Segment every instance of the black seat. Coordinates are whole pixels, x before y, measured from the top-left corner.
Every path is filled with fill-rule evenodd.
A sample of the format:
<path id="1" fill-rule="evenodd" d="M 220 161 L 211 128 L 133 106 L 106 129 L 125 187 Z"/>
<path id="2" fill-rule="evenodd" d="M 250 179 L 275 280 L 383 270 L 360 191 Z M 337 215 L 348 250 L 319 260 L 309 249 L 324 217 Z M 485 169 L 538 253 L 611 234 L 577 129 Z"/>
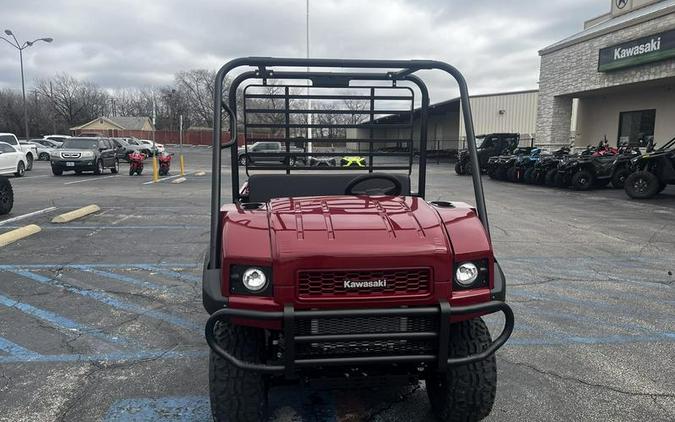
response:
<path id="1" fill-rule="evenodd" d="M 248 202 L 266 202 L 273 198 L 330 195 L 343 195 L 348 184 L 355 178 L 365 173 L 354 173 L 351 174 L 256 174 L 249 176 L 248 183 L 249 193 Z M 387 173 L 398 179 L 402 187 L 401 195 L 410 195 L 410 180 L 407 174 Z M 374 179 L 367 182 L 369 187 L 380 185 L 387 188 L 391 187 L 391 182 L 381 179 Z M 371 173 L 375 175 L 380 173 Z"/>

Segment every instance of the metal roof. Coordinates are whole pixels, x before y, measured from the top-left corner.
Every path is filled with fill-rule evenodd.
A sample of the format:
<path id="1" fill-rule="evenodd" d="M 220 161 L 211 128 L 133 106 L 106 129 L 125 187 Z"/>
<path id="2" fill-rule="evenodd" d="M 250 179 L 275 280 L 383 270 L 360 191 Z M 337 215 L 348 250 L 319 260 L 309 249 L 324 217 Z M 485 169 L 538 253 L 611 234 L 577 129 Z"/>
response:
<path id="1" fill-rule="evenodd" d="M 591 39 L 631 26 L 663 16 L 675 12 L 675 0 L 665 0 L 632 11 L 623 15 L 613 18 L 590 27 L 580 32 L 551 45 L 546 47 L 539 51 L 539 55 L 544 55 L 587 40 Z"/>

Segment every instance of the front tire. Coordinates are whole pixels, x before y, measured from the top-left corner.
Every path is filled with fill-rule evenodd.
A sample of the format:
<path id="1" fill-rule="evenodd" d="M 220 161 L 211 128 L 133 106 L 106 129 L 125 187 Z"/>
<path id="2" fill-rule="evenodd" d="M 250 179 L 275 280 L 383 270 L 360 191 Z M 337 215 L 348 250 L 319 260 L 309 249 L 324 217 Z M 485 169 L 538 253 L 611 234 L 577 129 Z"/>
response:
<path id="1" fill-rule="evenodd" d="M 14 173 L 16 177 L 23 177 L 25 173 L 25 168 L 26 170 L 25 163 L 24 165 L 23 161 L 19 161 L 19 162 L 17 165 L 17 169 L 15 173 Z"/>
<path id="2" fill-rule="evenodd" d="M 478 421 L 489 415 L 491 411 L 495 400 L 497 385 L 497 370 L 496 359 L 494 354 L 481 361 L 465 365 L 450 367 L 445 374 L 433 374 L 426 378 L 426 389 L 431 405 L 434 414 L 439 421 Z M 487 326 L 481 318 L 478 318 L 450 325 L 449 357 L 461 357 L 477 353 L 487 348 L 491 342 L 490 334 Z"/>
<path id="3" fill-rule="evenodd" d="M 462 166 L 458 161 L 455 165 L 455 171 L 457 175 L 465 175 L 464 170 Z"/>
<path id="4" fill-rule="evenodd" d="M 48 161 L 50 160 L 50 156 L 48 153 L 44 152 L 43 152 L 39 154 L 38 159 L 38 160 L 43 161 Z"/>
<path id="5" fill-rule="evenodd" d="M 110 169 L 112 174 L 118 174 L 119 172 L 119 160 L 117 159 L 115 159 L 114 166 Z"/>
<path id="6" fill-rule="evenodd" d="M 630 198 L 637 199 L 647 199 L 656 195 L 659 191 L 661 185 L 658 177 L 649 171 L 639 171 L 629 175 L 625 180 L 624 189 L 626 193 Z"/>
<path id="7" fill-rule="evenodd" d="M 54 176 L 61 176 L 63 174 L 63 170 L 59 168 L 52 166 L 52 172 Z"/>
<path id="8" fill-rule="evenodd" d="M 27 154 L 26 156 L 27 162 L 26 167 L 26 171 L 31 171 L 33 167 L 33 160 L 34 162 L 33 155 L 31 154 Z"/>
<path id="9" fill-rule="evenodd" d="M 247 156 L 243 155 L 241 156 L 240 156 L 238 160 L 240 165 L 242 166 L 246 166 L 248 162 Z"/>
<path id="10" fill-rule="evenodd" d="M 4 215 L 9 213 L 12 210 L 14 198 L 13 191 L 10 181 L 5 177 L 0 176 L 0 215 Z"/>
<path id="11" fill-rule="evenodd" d="M 624 188 L 626 178 L 627 178 L 630 173 L 630 171 L 629 170 L 624 168 L 619 170 L 612 176 L 611 181 L 612 186 L 617 189 L 621 189 Z"/>
<path id="12" fill-rule="evenodd" d="M 585 191 L 590 189 L 595 183 L 593 175 L 589 171 L 585 170 L 579 170 L 572 176 L 571 183 L 574 190 Z"/>
<path id="13" fill-rule="evenodd" d="M 559 171 L 555 168 L 547 171 L 544 178 L 544 184 L 549 187 L 556 187 L 556 183 L 555 178 L 558 172 Z"/>
<path id="14" fill-rule="evenodd" d="M 103 173 L 103 164 L 101 160 L 98 160 L 95 167 L 94 172 L 95 175 L 99 175 Z"/>
<path id="15" fill-rule="evenodd" d="M 236 367 L 211 350 L 209 362 L 209 389 L 212 414 L 215 421 L 220 422 L 235 422 L 264 421 L 267 411 L 268 387 L 266 377 L 258 372 L 246 371 Z M 257 362 L 262 362 L 265 340 L 262 330 L 248 327 L 236 326 L 227 323 L 221 322 L 215 325 L 215 336 L 219 344 L 239 359 L 253 360 Z"/>

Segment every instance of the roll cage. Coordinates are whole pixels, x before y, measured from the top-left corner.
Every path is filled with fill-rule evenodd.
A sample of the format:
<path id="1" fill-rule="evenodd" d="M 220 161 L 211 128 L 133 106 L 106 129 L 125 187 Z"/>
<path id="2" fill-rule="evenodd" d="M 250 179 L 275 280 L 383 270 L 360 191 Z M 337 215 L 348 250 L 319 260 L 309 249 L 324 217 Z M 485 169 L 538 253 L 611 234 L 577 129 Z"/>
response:
<path id="1" fill-rule="evenodd" d="M 429 112 L 429 94 L 425 81 L 414 73 L 423 70 L 441 70 L 453 77 L 458 85 L 470 159 L 474 168 L 480 168 L 467 85 L 462 74 L 454 67 L 444 62 L 427 60 L 300 59 L 294 58 L 247 57 L 234 59 L 226 64 L 216 73 L 214 95 L 214 111 L 210 245 L 207 258 L 208 270 L 219 271 L 222 150 L 230 148 L 232 199 L 235 203 L 240 201 L 239 182 L 238 138 L 237 93 L 244 82 L 254 79 L 262 82 L 246 86 L 242 91 L 244 100 L 243 107 L 244 149 L 251 142 L 263 140 L 279 141 L 283 144 L 282 151 L 275 154 L 284 163 L 280 166 L 257 165 L 254 160 L 246 163 L 246 172 L 258 170 L 284 170 L 286 174 L 299 170 L 318 170 L 373 171 L 406 170 L 411 176 L 414 163 L 414 133 L 418 132 L 419 146 L 417 196 L 425 197 L 427 153 L 427 131 Z M 359 144 L 359 154 L 367 157 L 366 166 L 333 167 L 315 167 L 308 165 L 309 157 L 337 157 L 355 154 L 330 151 L 291 151 L 291 144 L 333 144 L 337 142 L 351 142 Z M 367 109 L 341 110 L 335 107 L 298 109 L 291 107 L 290 100 L 323 101 L 355 100 L 369 103 Z M 331 137 L 312 139 L 291 136 L 292 131 L 296 132 L 309 129 L 341 129 L 367 130 L 367 136 L 357 136 L 348 139 Z M 291 116 L 304 113 L 315 115 L 336 113 L 368 116 L 368 121 L 337 123 L 292 121 Z M 391 129 L 408 131 L 406 138 L 394 140 L 407 145 L 404 150 L 388 151 L 376 151 L 374 145 L 387 143 L 393 140 L 375 137 L 375 130 Z M 480 173 L 473 171 L 472 176 L 477 213 L 485 229 L 489 234 L 489 226 Z M 284 106 L 263 107 L 249 106 L 247 100 L 279 100 Z M 223 143 L 221 137 L 223 110 L 229 117 L 230 139 Z M 225 79 L 234 69 L 247 68 L 232 79 L 225 102 L 223 92 Z M 377 163 L 376 158 L 397 156 L 407 158 L 407 164 Z M 398 86 L 401 81 L 418 88 L 421 96 L 421 108 L 414 110 L 414 90 L 409 86 Z M 377 102 L 399 101 L 410 106 L 390 108 L 376 108 Z M 290 166 L 291 157 L 305 158 L 303 166 Z M 274 138 L 255 135 L 256 131 L 276 132 Z M 274 87 L 276 92 L 249 92 L 261 87 Z M 277 116 L 272 119 L 249 119 L 252 115 Z M 328 89 L 332 93 L 310 93 L 318 89 Z M 299 80 L 309 81 L 311 86 L 290 82 Z M 414 125 L 414 117 L 419 114 L 419 126 Z M 365 94 L 353 94 L 355 90 L 366 91 Z M 255 153 L 246 153 L 252 158 L 260 157 Z M 361 144 L 367 145 L 367 151 L 361 151 Z M 376 119 L 377 114 L 385 117 Z"/>

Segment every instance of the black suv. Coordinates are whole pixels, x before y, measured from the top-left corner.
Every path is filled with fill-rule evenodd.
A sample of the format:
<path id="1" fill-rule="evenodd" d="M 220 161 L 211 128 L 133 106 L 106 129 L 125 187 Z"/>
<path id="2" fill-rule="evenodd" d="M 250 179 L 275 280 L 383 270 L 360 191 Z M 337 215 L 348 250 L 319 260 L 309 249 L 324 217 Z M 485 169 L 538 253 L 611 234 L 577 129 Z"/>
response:
<path id="1" fill-rule="evenodd" d="M 509 154 L 518 147 L 520 139 L 520 135 L 516 133 L 495 133 L 493 134 L 483 135 L 476 138 L 478 153 L 479 163 L 482 171 L 486 171 L 488 166 L 488 161 L 490 157 Z M 455 170 L 458 175 L 468 174 L 472 174 L 472 167 L 467 150 L 461 150 L 458 154 L 457 162 L 455 166 Z"/>
<path id="2" fill-rule="evenodd" d="M 103 173 L 104 169 L 109 168 L 112 173 L 118 173 L 119 169 L 119 161 L 116 155 L 117 149 L 115 145 L 111 140 L 106 138 L 84 137 L 73 137 L 65 140 L 59 151 L 51 156 L 51 164 L 53 175 L 60 175 L 65 171 L 74 171 L 77 175 L 84 171 L 93 171 L 95 175 Z"/>

